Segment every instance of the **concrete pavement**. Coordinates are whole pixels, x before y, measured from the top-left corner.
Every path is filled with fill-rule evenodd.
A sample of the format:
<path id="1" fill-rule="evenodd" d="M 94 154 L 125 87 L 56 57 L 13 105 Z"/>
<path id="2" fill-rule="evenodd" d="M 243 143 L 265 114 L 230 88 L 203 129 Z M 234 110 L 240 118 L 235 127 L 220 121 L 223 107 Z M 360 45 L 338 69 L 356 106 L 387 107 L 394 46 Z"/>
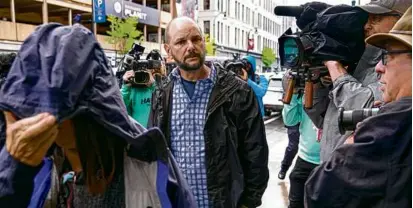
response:
<path id="1" fill-rule="evenodd" d="M 269 165 L 270 177 L 268 186 L 265 193 L 264 193 L 262 206 L 259 208 L 288 208 L 288 202 L 289 180 L 288 178 L 289 174 L 292 169 L 293 165 L 291 167 L 284 180 L 278 179 L 278 173 L 280 169 L 281 164 L 288 141 L 287 131 L 284 125 L 280 116 L 278 116 L 274 120 L 266 125 L 266 131 L 267 139 L 269 147 Z"/>

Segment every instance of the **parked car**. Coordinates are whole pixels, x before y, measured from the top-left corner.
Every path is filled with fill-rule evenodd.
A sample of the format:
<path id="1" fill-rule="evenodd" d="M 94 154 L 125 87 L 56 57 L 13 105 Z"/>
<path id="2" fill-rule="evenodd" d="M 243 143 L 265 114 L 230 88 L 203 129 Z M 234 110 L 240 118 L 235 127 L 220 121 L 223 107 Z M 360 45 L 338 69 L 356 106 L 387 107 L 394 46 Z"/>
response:
<path id="1" fill-rule="evenodd" d="M 269 86 L 266 94 L 263 98 L 263 102 L 266 116 L 270 116 L 272 112 L 279 112 L 282 110 L 283 106 L 283 102 L 281 101 L 283 96 L 282 80 L 282 76 L 272 76 L 269 81 Z"/>

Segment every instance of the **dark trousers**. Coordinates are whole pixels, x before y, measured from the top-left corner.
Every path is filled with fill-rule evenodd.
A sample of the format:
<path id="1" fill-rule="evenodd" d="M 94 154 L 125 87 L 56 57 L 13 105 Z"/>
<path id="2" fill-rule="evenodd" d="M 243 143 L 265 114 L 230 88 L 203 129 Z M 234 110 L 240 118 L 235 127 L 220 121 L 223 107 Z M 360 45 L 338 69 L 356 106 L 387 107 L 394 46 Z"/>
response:
<path id="1" fill-rule="evenodd" d="M 304 208 L 304 191 L 305 183 L 309 176 L 312 171 L 317 165 L 305 161 L 299 157 L 298 157 L 296 161 L 295 165 L 289 177 L 290 177 L 290 181 L 289 204 L 289 208 Z"/>
<path id="2" fill-rule="evenodd" d="M 284 157 L 282 163 L 281 169 L 286 172 L 289 168 L 291 165 L 293 160 L 296 155 L 298 150 L 299 138 L 300 138 L 299 127 L 300 124 L 298 124 L 294 126 L 286 126 L 287 130 L 288 137 L 289 141 L 287 148 L 286 148 Z"/>

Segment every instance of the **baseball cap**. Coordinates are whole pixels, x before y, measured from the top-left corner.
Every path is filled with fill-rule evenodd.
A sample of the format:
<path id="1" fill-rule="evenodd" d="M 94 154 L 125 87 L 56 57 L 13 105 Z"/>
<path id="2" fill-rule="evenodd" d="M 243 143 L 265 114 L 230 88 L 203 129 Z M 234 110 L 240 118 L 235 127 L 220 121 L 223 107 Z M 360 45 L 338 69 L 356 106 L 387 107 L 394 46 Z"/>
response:
<path id="1" fill-rule="evenodd" d="M 392 12 L 396 12 L 400 14 L 404 14 L 407 9 L 411 6 L 412 2 L 411 0 L 372 0 L 371 2 L 365 5 L 357 6 L 360 8 L 369 13 L 374 14 L 383 14 Z"/>
<path id="2" fill-rule="evenodd" d="M 406 12 L 401 18 L 395 25 L 389 33 L 380 33 L 373 35 L 370 37 L 366 39 L 366 43 L 382 48 L 386 42 L 390 40 L 394 40 L 398 41 L 411 48 L 412 46 L 412 10 L 411 5 Z"/>

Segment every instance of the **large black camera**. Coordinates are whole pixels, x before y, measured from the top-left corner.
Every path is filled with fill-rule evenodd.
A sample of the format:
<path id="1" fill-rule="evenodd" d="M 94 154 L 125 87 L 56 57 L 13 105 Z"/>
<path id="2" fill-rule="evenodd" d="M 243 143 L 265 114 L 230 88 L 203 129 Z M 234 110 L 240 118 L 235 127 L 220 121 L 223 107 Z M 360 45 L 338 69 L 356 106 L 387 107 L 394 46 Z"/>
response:
<path id="1" fill-rule="evenodd" d="M 16 56 L 16 54 L 14 53 L 0 53 L 0 88 L 6 79 L 8 72 L 9 72 L 12 65 Z"/>
<path id="2" fill-rule="evenodd" d="M 137 44 L 134 44 L 129 52 L 124 56 L 123 61 L 119 67 L 118 73 L 123 75 L 126 71 L 133 70 L 136 75 L 126 82 L 131 84 L 136 87 L 146 86 L 150 81 L 151 74 L 157 73 L 162 74 L 161 69 L 162 71 L 162 57 L 159 52 L 160 51 L 155 50 L 151 51 L 147 56 L 145 60 L 141 60 L 141 56 L 144 52 L 145 48 Z M 121 77 L 118 74 L 117 77 Z"/>
<path id="3" fill-rule="evenodd" d="M 246 69 L 248 64 L 246 60 L 240 59 L 239 60 L 239 56 L 235 54 L 233 54 L 233 58 L 232 60 L 228 60 L 224 62 L 224 68 L 228 71 L 233 71 L 236 75 L 241 76 L 243 75 L 243 73 L 242 69 Z"/>
<path id="4" fill-rule="evenodd" d="M 339 112 L 338 123 L 340 133 L 343 134 L 347 131 L 354 131 L 356 128 L 358 123 L 366 119 L 367 118 L 377 115 L 379 111 L 379 108 L 375 108 L 356 110 L 351 110 L 345 111 L 344 108 L 339 108 Z"/>
<path id="5" fill-rule="evenodd" d="M 297 18 L 297 25 L 302 31 L 293 33 L 289 28 L 279 39 L 279 51 L 282 67 L 290 68 L 293 73 L 289 81 L 288 88 L 283 99 L 284 103 L 289 104 L 291 99 L 294 88 L 304 88 L 305 92 L 305 108 L 312 108 L 312 95 L 313 83 L 317 82 L 324 74 L 328 75 L 328 71 L 324 66 L 323 61 L 334 60 L 341 62 L 347 68 L 350 74 L 352 70 L 354 70 L 363 53 L 365 48 L 364 37 L 364 26 L 368 19 L 368 13 L 359 8 L 346 5 L 331 6 L 327 4 L 318 2 L 312 2 L 299 6 L 277 6 L 274 10 L 274 14 L 282 16 L 292 16 Z"/>

